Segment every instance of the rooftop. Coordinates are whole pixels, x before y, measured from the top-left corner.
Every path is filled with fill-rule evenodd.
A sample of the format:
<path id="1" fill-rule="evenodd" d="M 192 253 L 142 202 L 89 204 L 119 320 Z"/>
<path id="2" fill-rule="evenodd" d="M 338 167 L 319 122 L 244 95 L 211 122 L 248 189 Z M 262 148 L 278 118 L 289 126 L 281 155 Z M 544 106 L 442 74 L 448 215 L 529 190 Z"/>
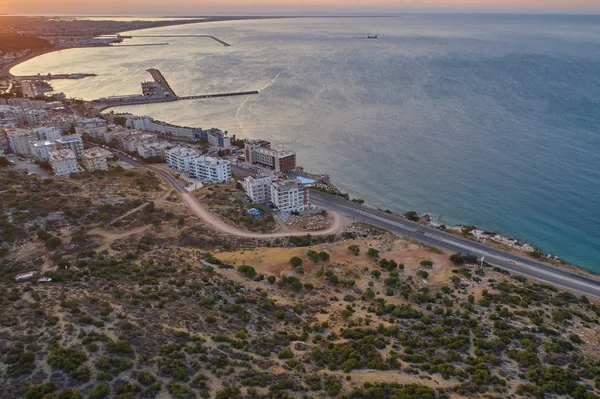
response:
<path id="1" fill-rule="evenodd" d="M 62 150 L 57 150 L 49 152 L 49 160 L 52 161 L 58 161 L 66 159 L 76 159 L 76 157 L 72 150 L 68 149 L 60 149 Z"/>

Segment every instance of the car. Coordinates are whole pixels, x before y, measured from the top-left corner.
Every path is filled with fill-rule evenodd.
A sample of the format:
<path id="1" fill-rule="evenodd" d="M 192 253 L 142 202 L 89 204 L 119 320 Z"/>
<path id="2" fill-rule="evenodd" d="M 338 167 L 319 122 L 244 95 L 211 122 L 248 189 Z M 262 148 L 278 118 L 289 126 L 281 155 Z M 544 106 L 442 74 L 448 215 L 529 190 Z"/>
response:
<path id="1" fill-rule="evenodd" d="M 512 264 L 516 264 L 516 262 L 512 260 L 509 260 L 508 263 Z"/>
<path id="2" fill-rule="evenodd" d="M 416 231 L 419 235 L 420 234 L 424 235 L 425 233 L 425 231 L 423 230 L 418 230 Z"/>

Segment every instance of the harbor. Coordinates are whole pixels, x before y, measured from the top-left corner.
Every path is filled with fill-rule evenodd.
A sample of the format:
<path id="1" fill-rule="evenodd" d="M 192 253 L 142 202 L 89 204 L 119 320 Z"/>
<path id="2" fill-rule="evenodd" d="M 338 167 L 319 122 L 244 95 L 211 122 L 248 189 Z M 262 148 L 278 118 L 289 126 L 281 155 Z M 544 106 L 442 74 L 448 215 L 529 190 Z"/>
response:
<path id="1" fill-rule="evenodd" d="M 123 95 L 106 97 L 95 100 L 91 102 L 98 113 L 106 109 L 121 106 L 146 104 L 186 100 L 204 99 L 211 98 L 253 95 L 260 94 L 258 90 L 205 94 L 185 96 L 178 96 L 160 70 L 153 68 L 146 70 L 152 77 L 154 81 L 145 81 L 141 83 L 142 90 L 142 94 Z"/>

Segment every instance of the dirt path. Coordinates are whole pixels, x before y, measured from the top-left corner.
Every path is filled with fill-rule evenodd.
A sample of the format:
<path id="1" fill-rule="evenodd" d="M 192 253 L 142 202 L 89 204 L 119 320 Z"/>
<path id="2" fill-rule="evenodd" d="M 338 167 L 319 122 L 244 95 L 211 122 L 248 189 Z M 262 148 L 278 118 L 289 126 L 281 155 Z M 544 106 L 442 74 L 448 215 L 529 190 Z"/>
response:
<path id="1" fill-rule="evenodd" d="M 146 225 L 121 233 L 114 233 L 110 232 L 100 229 L 94 229 L 89 232 L 90 235 L 100 235 L 103 239 L 103 243 L 101 247 L 97 248 L 99 252 L 110 247 L 110 246 L 115 240 L 133 235 L 142 233 L 152 227 L 152 225 Z"/>
<path id="2" fill-rule="evenodd" d="M 331 226 L 325 230 L 308 232 L 301 231 L 293 232 L 282 232 L 262 234 L 263 233 L 255 233 L 239 229 L 226 223 L 217 216 L 209 211 L 190 193 L 181 194 L 182 198 L 189 207 L 196 215 L 219 231 L 236 236 L 248 238 L 271 238 L 295 236 L 304 236 L 308 234 L 315 235 L 326 235 L 338 232 L 340 228 L 340 218 L 338 214 L 328 211 L 329 214 L 333 216 L 333 221 Z"/>

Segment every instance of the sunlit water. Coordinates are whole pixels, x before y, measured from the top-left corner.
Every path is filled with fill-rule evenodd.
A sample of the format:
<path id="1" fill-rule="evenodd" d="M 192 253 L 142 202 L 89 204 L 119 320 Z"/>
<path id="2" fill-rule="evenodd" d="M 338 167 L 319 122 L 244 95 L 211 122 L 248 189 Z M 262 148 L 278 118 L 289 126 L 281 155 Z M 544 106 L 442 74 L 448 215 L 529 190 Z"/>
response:
<path id="1" fill-rule="evenodd" d="M 54 81 L 55 87 L 71 96 L 91 99 L 109 95 L 140 93 L 140 81 L 149 79 L 146 68 L 160 68 L 178 95 L 186 95 L 258 89 L 260 95 L 119 108 L 115 111 L 149 115 L 174 123 L 207 128 L 218 127 L 242 137 L 260 137 L 297 150 L 300 163 L 310 170 L 329 173 L 335 183 L 354 197 L 366 199 L 371 205 L 398 211 L 414 210 L 441 213 L 446 224 L 472 224 L 518 237 L 589 270 L 600 271 L 600 17 L 570 16 L 459 16 L 415 15 L 391 18 L 307 18 L 206 23 L 149 30 L 150 34 L 211 34 L 233 44 L 230 48 L 206 38 L 138 38 L 127 43 L 171 42 L 169 46 L 75 49 L 45 55 L 14 68 L 13 73 L 95 72 L 100 76 L 76 81 Z M 379 34 L 378 40 L 366 40 L 367 34 Z"/>

